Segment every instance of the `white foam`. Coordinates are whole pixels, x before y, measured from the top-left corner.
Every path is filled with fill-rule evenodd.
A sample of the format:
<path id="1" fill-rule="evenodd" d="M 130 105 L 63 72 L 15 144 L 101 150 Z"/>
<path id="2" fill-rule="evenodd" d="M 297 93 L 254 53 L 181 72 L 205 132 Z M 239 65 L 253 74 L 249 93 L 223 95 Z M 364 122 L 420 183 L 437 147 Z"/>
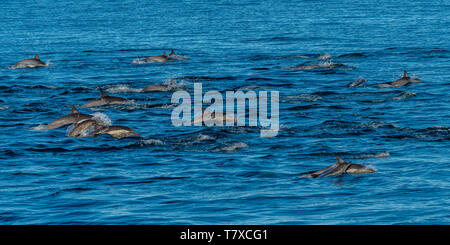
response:
<path id="1" fill-rule="evenodd" d="M 327 60 L 327 61 L 320 63 L 319 66 L 323 68 L 330 68 L 334 67 L 335 64 L 330 60 Z"/>
<path id="2" fill-rule="evenodd" d="M 135 64 L 144 64 L 149 63 L 143 58 L 137 58 L 135 59 L 130 63 Z"/>
<path id="3" fill-rule="evenodd" d="M 40 131 L 47 130 L 47 125 L 43 124 L 41 124 L 39 125 L 31 128 L 31 129 L 36 131 Z"/>
<path id="4" fill-rule="evenodd" d="M 105 90 L 110 93 L 131 93 L 129 92 L 137 93 L 142 92 L 142 89 L 138 88 L 134 88 L 127 86 L 129 85 L 123 84 L 119 84 L 121 85 L 116 85 L 111 87 Z"/>
<path id="5" fill-rule="evenodd" d="M 165 109 L 171 109 L 176 107 L 178 105 L 174 104 L 164 104 L 158 107 L 154 107 L 156 108 Z"/>
<path id="6" fill-rule="evenodd" d="M 100 124 L 106 126 L 111 126 L 112 124 L 112 122 L 110 118 L 105 114 L 100 112 L 97 112 L 90 115 L 94 116 L 91 118 L 96 121 Z"/>
<path id="7" fill-rule="evenodd" d="M 158 139 L 146 139 L 141 141 L 142 145 L 163 145 L 164 143 L 164 142 Z"/>
<path id="8" fill-rule="evenodd" d="M 320 56 L 316 58 L 318 59 L 325 60 L 327 59 L 331 59 L 332 57 L 330 54 L 327 53 L 319 55 Z"/>

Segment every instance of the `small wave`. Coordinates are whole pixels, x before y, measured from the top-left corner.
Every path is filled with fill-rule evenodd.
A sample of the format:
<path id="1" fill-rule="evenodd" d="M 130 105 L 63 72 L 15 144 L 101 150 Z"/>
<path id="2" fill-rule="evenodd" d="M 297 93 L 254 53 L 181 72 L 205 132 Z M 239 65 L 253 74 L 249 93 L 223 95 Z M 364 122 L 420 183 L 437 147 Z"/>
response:
<path id="1" fill-rule="evenodd" d="M 396 96 L 390 97 L 383 99 L 363 100 L 362 102 L 375 103 L 382 103 L 392 101 L 396 101 L 405 100 L 412 97 L 415 97 L 417 94 L 413 92 L 403 92 Z"/>
<path id="2" fill-rule="evenodd" d="M 276 57 L 276 59 L 293 59 L 297 58 L 308 59 L 314 59 L 325 60 L 330 59 L 333 57 L 329 54 L 327 53 L 324 53 L 320 54 L 297 54 L 282 56 Z"/>
<path id="3" fill-rule="evenodd" d="M 355 128 L 367 128 L 371 129 L 386 128 L 396 128 L 396 125 L 383 122 L 384 121 L 372 121 L 374 122 L 360 123 L 355 126 Z"/>
<path id="4" fill-rule="evenodd" d="M 63 189 L 59 191 L 53 192 L 55 193 L 50 194 L 51 196 L 55 196 L 60 194 L 64 192 L 78 192 L 94 190 L 93 188 L 76 187 L 74 188 L 69 188 Z"/>
<path id="5" fill-rule="evenodd" d="M 400 139 L 421 139 L 435 141 L 447 140 L 449 135 L 450 135 L 450 129 L 449 127 L 441 126 L 432 126 L 434 127 L 429 127 L 424 129 L 402 128 L 399 129 L 401 133 L 386 136 L 382 136 L 383 138 Z"/>
<path id="6" fill-rule="evenodd" d="M 375 158 L 383 158 L 391 156 L 389 152 L 378 152 L 380 153 L 363 154 L 353 157 L 353 158 L 358 159 Z"/>
<path id="7" fill-rule="evenodd" d="M 344 54 L 337 57 L 340 58 L 361 58 L 366 57 L 368 56 L 363 53 L 359 53 L 355 52 L 357 53 L 352 53 Z"/>
<path id="8" fill-rule="evenodd" d="M 319 107 L 319 106 L 312 104 L 312 105 L 296 106 L 288 108 L 288 110 L 295 110 L 293 111 L 302 110 L 307 110 Z"/>
<path id="9" fill-rule="evenodd" d="M 32 85 L 28 86 L 24 86 L 25 88 L 30 89 L 47 89 L 52 90 L 59 89 L 61 88 L 56 86 L 40 85 Z"/>
<path id="10" fill-rule="evenodd" d="M 238 78 L 230 76 L 221 77 L 217 77 L 201 76 L 184 76 L 177 79 L 194 80 L 205 80 L 214 81 L 225 80 L 232 81 L 230 80 L 235 80 Z"/>
<path id="11" fill-rule="evenodd" d="M 351 129 L 370 129 L 375 130 L 381 128 L 387 128 L 392 129 L 397 128 L 397 126 L 393 124 L 386 123 L 382 121 L 377 121 L 365 122 L 361 123 L 348 121 L 336 120 L 328 120 L 323 122 L 319 125 L 324 125 L 327 127 L 337 129 L 344 129 L 342 130 Z"/>
<path id="12" fill-rule="evenodd" d="M 317 95 L 311 94 L 302 94 L 298 95 L 286 96 L 287 99 L 296 99 L 307 102 L 314 102 L 322 99 L 322 97 Z"/>

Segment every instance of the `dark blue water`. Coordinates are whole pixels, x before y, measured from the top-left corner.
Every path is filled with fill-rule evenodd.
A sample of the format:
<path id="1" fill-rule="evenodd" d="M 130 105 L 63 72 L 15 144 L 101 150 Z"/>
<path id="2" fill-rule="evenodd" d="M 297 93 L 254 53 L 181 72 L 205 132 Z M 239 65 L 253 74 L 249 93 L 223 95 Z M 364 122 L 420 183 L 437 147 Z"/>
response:
<path id="1" fill-rule="evenodd" d="M 2 1 L 0 18 L 0 224 L 450 224 L 450 121 L 450 32 L 449 1 L 278 1 L 130 1 L 41 1 Z M 140 89 L 150 84 L 164 84 L 172 78 L 184 89 L 191 92 L 194 82 L 201 82 L 204 90 L 233 90 L 250 86 L 280 92 L 280 131 L 276 138 L 261 138 L 258 127 L 173 127 L 170 121 L 172 92 L 141 93 Z M 41 126 L 70 112 L 69 104 L 79 106 L 99 95 L 99 87 L 111 94 L 133 100 L 131 104 L 93 108 L 80 108 L 80 112 L 108 117 L 113 124 L 131 127 L 143 135 L 143 139 L 129 138 L 118 140 L 108 136 L 77 138 L 67 137 L 67 129 L 37 130 Z M 335 155 L 378 169 L 376 174 L 350 175 L 312 179 L 299 177 L 302 172 L 320 169 L 335 162 Z M 171 49 L 190 60 L 136 65 L 132 60 L 160 54 Z M 396 80 L 405 70 L 424 81 L 400 88 L 380 89 L 375 84 Z M 33 69 L 15 70 L 3 69 L 22 59 L 31 58 L 36 52 L 50 66 Z M 285 67 L 310 64 L 344 64 L 336 67 L 307 70 L 292 70 Z M 367 79 L 366 86 L 348 88 L 347 84 L 360 77 Z M 313 58 L 325 54 L 332 55 L 331 60 Z"/>

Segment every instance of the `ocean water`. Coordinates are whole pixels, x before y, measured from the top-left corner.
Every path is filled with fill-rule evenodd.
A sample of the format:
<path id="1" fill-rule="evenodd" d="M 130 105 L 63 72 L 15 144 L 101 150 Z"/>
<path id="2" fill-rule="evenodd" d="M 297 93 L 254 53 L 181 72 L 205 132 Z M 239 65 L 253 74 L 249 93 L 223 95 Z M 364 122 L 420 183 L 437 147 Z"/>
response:
<path id="1" fill-rule="evenodd" d="M 57 2 L 56 1 L 1 1 L 0 44 L 0 224 L 449 224 L 450 218 L 450 68 L 450 1 L 383 0 L 379 1 L 334 0 L 288 1 L 102 1 L 84 0 Z M 254 90 L 280 91 L 280 130 L 277 137 L 262 138 L 258 127 L 173 127 L 170 118 L 174 105 L 170 102 L 173 91 L 144 93 L 140 90 L 147 85 L 168 83 L 172 78 L 180 88 L 192 93 L 194 83 L 202 83 L 204 93 L 211 90 L 228 91 L 257 85 Z M 77 138 L 67 137 L 68 129 L 41 130 L 43 125 L 70 112 L 68 105 L 76 105 L 82 113 L 99 115 L 113 124 L 131 127 L 145 137 L 118 140 L 108 136 Z M 335 155 L 376 169 L 378 173 L 362 175 L 346 175 L 324 178 L 301 178 L 300 173 L 323 168 L 335 162 Z M 100 87 L 109 94 L 131 100 L 129 104 L 89 108 L 78 107 L 99 95 Z M 161 63 L 131 64 L 135 60 L 172 50 L 190 60 Z M 398 79 L 405 70 L 423 81 L 403 87 L 380 89 L 377 84 Z M 50 66 L 32 69 L 4 69 L 23 59 L 33 57 L 35 52 Z M 360 78 L 367 80 L 364 86 L 350 88 L 346 85 Z M 285 68 L 321 64 L 319 68 L 310 70 Z"/>

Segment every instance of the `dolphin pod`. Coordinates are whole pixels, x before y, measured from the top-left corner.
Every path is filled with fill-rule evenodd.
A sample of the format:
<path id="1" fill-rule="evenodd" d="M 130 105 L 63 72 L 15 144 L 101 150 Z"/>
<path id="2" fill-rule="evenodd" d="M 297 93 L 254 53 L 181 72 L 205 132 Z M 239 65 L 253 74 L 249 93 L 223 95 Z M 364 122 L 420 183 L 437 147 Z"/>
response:
<path id="1" fill-rule="evenodd" d="M 34 57 L 34 58 L 25 59 L 18 62 L 14 65 L 7 68 L 10 69 L 14 69 L 31 68 L 38 67 L 47 66 L 47 64 L 40 60 L 40 59 L 37 53 L 36 53 Z"/>
<path id="2" fill-rule="evenodd" d="M 45 126 L 45 129 L 54 129 L 69 125 L 73 126 L 68 136 L 73 137 L 80 137 L 95 136 L 103 134 L 109 135 L 115 138 L 119 139 L 127 137 L 143 137 L 134 130 L 126 126 L 108 125 L 91 115 L 80 113 L 73 105 L 71 113 L 56 119 Z M 301 176 L 315 178 L 334 176 L 346 174 L 361 174 L 376 173 L 375 169 L 351 162 L 347 162 L 338 156 L 336 156 L 337 162 L 329 166 L 319 170 L 303 173 Z M 281 67 L 285 69 L 300 70 L 331 69 L 339 68 L 343 67 L 347 70 L 354 68 L 344 64 L 331 62 L 331 56 L 327 54 L 318 56 L 298 56 L 301 58 L 329 60 L 319 64 L 304 64 L 288 67 Z M 126 99 L 114 96 L 110 96 L 100 89 L 101 96 L 81 105 L 82 108 L 127 103 Z M 381 88 L 393 88 L 405 86 L 411 83 L 421 82 L 419 78 L 410 77 L 405 69 L 402 77 L 394 81 L 380 84 L 377 85 Z M 161 63 L 178 60 L 188 60 L 188 58 L 178 55 L 172 50 L 168 55 L 165 51 L 160 55 L 149 56 L 143 59 L 144 62 L 156 62 Z M 34 58 L 26 59 L 19 61 L 14 65 L 7 68 L 11 69 L 29 68 L 47 66 L 47 64 L 40 60 L 38 54 L 35 54 Z M 233 115 L 210 113 L 203 109 L 202 116 L 193 120 L 192 123 L 199 123 L 204 122 L 204 115 L 210 114 L 208 118 L 214 121 L 221 121 L 225 123 L 227 119 L 236 121 Z M 160 84 L 149 85 L 142 89 L 142 92 L 168 91 L 176 87 L 174 80 L 171 80 L 168 85 Z M 366 80 L 361 77 L 347 85 L 348 88 L 365 86 Z"/>
<path id="3" fill-rule="evenodd" d="M 74 127 L 69 134 L 69 137 L 84 137 L 92 135 L 92 132 L 102 127 L 102 125 L 96 120 L 92 119 L 88 119 L 76 123 L 75 122 Z"/>
<path id="4" fill-rule="evenodd" d="M 59 118 L 53 121 L 44 127 L 46 129 L 54 129 L 69 125 L 75 125 L 69 134 L 70 137 L 79 137 L 96 136 L 100 134 L 107 134 L 119 139 L 127 137 L 143 137 L 132 129 L 128 127 L 122 126 L 110 126 L 104 125 L 100 120 L 94 120 L 94 116 L 80 113 L 72 104 L 72 112 L 69 114 Z"/>
<path id="5" fill-rule="evenodd" d="M 345 174 L 359 174 L 374 173 L 377 171 L 373 169 L 362 165 L 351 163 L 353 162 L 347 162 L 338 156 L 336 156 L 337 160 L 337 162 L 336 163 L 325 168 L 320 170 L 307 172 L 300 175 L 303 177 L 310 177 L 315 178 L 322 177 L 326 177 Z"/>

